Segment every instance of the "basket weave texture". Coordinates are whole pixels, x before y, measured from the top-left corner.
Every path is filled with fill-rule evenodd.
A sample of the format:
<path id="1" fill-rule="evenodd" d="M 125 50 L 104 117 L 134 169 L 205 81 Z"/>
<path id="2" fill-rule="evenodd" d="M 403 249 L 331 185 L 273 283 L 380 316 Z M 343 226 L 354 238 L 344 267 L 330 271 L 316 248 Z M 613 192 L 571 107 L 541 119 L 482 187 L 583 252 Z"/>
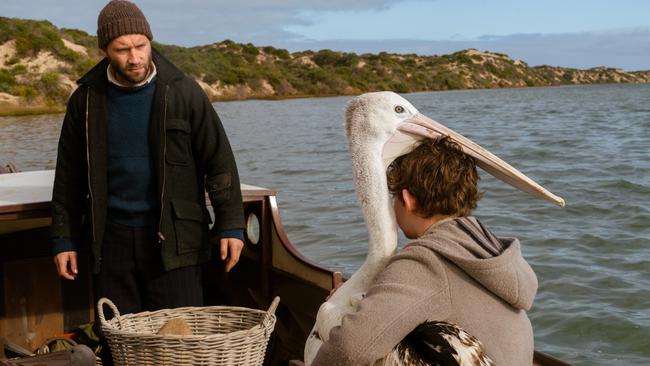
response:
<path id="1" fill-rule="evenodd" d="M 98 313 L 102 331 L 109 345 L 116 366 L 157 365 L 203 365 L 208 366 L 263 365 L 266 348 L 276 321 L 275 311 L 280 297 L 276 297 L 267 311 L 238 307 L 223 306 L 189 307 L 121 315 L 115 306 L 109 299 L 103 298 L 98 301 Z M 155 334 L 165 323 L 173 318 L 183 318 L 192 331 L 192 336 L 168 335 Z M 103 309 L 104 304 L 108 305 L 115 315 L 113 319 L 107 321 L 104 316 Z"/>

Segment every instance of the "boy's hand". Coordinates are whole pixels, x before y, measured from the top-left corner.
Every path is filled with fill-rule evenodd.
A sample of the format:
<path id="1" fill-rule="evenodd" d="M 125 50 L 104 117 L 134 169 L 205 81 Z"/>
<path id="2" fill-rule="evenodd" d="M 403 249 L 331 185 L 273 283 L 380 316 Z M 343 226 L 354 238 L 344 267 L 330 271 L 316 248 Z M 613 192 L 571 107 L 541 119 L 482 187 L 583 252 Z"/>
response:
<path id="1" fill-rule="evenodd" d="M 240 239 L 234 238 L 221 238 L 220 241 L 220 248 L 221 260 L 225 260 L 225 271 L 228 272 L 236 265 L 239 260 L 244 243 Z"/>

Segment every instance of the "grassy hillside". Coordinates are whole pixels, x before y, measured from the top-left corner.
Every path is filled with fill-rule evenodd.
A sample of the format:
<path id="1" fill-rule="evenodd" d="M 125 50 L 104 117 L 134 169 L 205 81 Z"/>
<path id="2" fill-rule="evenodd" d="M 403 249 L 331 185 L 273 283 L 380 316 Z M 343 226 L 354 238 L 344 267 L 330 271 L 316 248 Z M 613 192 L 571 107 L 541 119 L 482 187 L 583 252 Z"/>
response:
<path id="1" fill-rule="evenodd" d="M 272 47 L 257 47 L 251 44 L 239 44 L 227 40 L 214 44 L 189 48 L 155 43 L 156 47 L 183 70 L 197 80 L 212 100 L 267 98 L 356 94 L 368 91 L 387 90 L 402 92 L 460 89 L 517 87 L 604 83 L 650 83 L 650 71 L 628 72 L 604 67 L 584 70 L 548 66 L 530 67 L 524 62 L 511 59 L 507 55 L 470 49 L 443 56 L 425 56 L 382 53 L 360 55 L 329 50 L 294 52 Z M 96 46 L 96 38 L 82 31 L 70 29 L 59 29 L 49 22 L 6 18 L 0 17 L 0 114 L 17 113 L 21 111 L 41 112 L 62 109 L 78 78 L 100 60 L 102 55 Z"/>

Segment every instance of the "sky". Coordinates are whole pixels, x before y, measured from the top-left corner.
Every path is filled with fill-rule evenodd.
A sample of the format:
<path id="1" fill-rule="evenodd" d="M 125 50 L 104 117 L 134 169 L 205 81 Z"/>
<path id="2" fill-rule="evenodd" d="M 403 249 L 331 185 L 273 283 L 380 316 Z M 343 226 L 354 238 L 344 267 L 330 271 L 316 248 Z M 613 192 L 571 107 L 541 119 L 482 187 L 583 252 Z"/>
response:
<path id="1" fill-rule="evenodd" d="M 205 45 L 226 39 L 263 46 L 269 45 L 291 51 L 329 49 L 359 53 L 383 51 L 427 55 L 446 54 L 469 48 L 503 53 L 534 66 L 543 64 L 566 67 L 587 68 L 601 66 L 620 68 L 628 71 L 650 70 L 650 1 L 644 0 L 348 0 L 133 0 L 147 16 L 156 40 L 162 43 L 189 46 Z M 107 0 L 0 0 L 0 16 L 34 19 L 47 19 L 59 27 L 76 28 L 95 35 L 97 15 Z"/>

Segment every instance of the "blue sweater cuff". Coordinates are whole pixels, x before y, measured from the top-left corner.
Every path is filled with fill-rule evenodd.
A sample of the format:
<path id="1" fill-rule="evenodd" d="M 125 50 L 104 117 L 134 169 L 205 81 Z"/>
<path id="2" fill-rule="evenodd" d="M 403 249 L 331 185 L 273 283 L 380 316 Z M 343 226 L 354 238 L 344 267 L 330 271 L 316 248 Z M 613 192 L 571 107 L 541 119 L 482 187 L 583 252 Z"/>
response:
<path id="1" fill-rule="evenodd" d="M 222 231 L 218 234 L 220 239 L 229 238 L 235 238 L 244 241 L 244 233 L 243 229 L 230 229 Z"/>
<path id="2" fill-rule="evenodd" d="M 57 255 L 59 253 L 69 251 L 77 251 L 75 244 L 73 243 L 71 239 L 67 238 L 54 238 L 52 239 L 54 244 L 52 252 L 53 255 Z"/>

